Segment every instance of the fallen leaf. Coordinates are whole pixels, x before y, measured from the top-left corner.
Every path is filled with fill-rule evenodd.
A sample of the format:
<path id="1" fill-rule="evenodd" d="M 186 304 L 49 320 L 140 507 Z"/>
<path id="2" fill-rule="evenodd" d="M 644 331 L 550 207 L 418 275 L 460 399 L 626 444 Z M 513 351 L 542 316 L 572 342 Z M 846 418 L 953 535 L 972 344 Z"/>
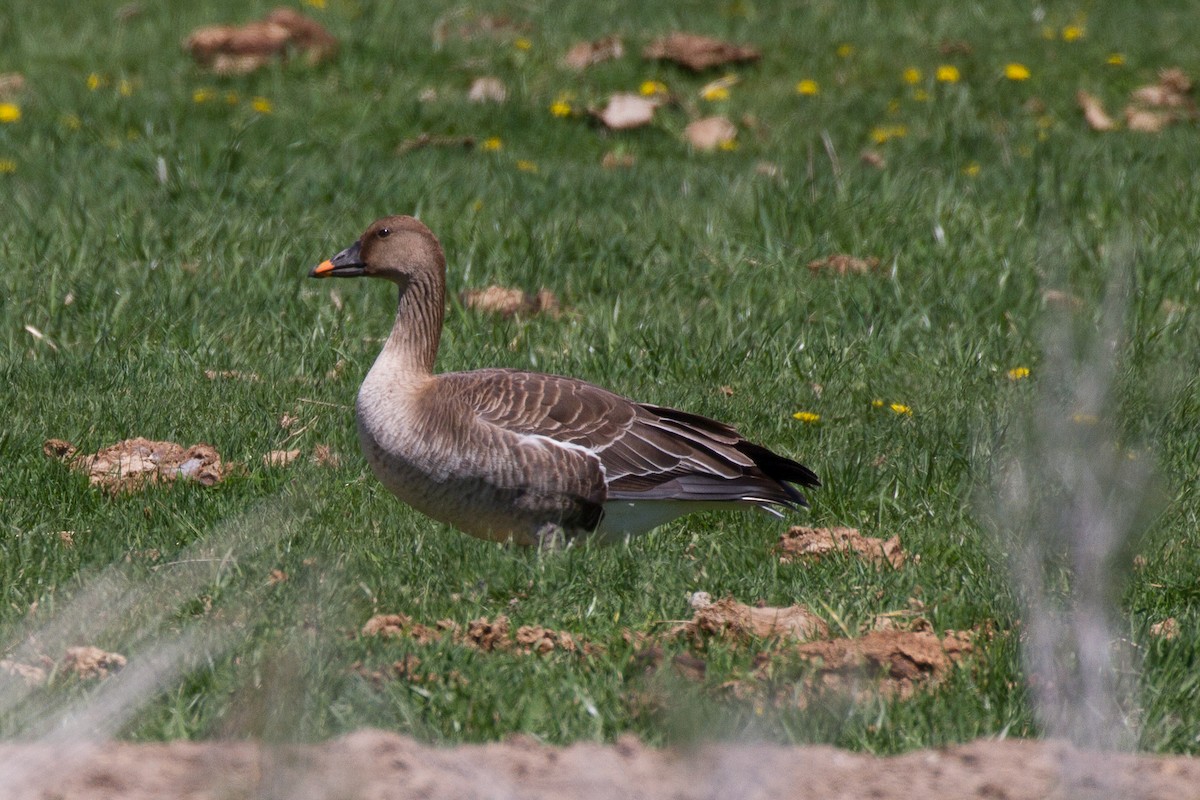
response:
<path id="1" fill-rule="evenodd" d="M 622 40 L 619 36 L 612 35 L 595 40 L 579 42 L 571 47 L 562 59 L 562 64 L 566 67 L 577 70 L 582 70 L 588 67 L 604 61 L 620 58 L 624 55 L 624 48 Z"/>
<path id="2" fill-rule="evenodd" d="M 659 100 L 630 93 L 618 93 L 611 96 L 605 108 L 594 115 L 609 129 L 624 130 L 645 126 L 652 122 L 655 111 L 660 104 Z"/>
<path id="3" fill-rule="evenodd" d="M 714 116 L 693 121 L 684 129 L 684 137 L 692 146 L 699 150 L 706 151 L 715 150 L 725 143 L 733 141 L 737 135 L 737 128 L 731 121 L 722 116 Z"/>
<path id="4" fill-rule="evenodd" d="M 264 466 L 271 467 L 286 467 L 300 456 L 301 451 L 297 449 L 289 450 L 273 450 L 264 455 L 262 459 Z"/>
<path id="5" fill-rule="evenodd" d="M 465 307 L 477 311 L 498 314 L 506 318 L 518 315 L 531 315 L 543 313 L 556 317 L 560 312 L 558 301 L 553 293 L 545 289 L 540 290 L 535 296 L 518 289 L 492 285 L 482 290 L 465 290 L 460 293 L 460 301 Z"/>
<path id="6" fill-rule="evenodd" d="M 681 32 L 674 32 L 653 41 L 643 49 L 643 57 L 647 59 L 671 61 L 697 72 L 725 64 L 757 61 L 762 55 L 756 48 L 736 44 L 705 36 Z"/>
<path id="7" fill-rule="evenodd" d="M 828 634 L 825 622 L 802 606 L 774 607 L 752 607 L 728 597 L 713 602 L 704 591 L 692 595 L 693 619 L 673 629 L 672 634 L 685 633 L 697 640 L 712 635 L 735 639 L 754 638 L 794 638 L 802 641 Z"/>
<path id="8" fill-rule="evenodd" d="M 865 274 L 876 270 L 880 263 L 880 259 L 873 257 L 861 258 L 846 254 L 834 254 L 822 259 L 813 260 L 808 263 L 808 269 L 815 274 L 824 271 L 832 272 L 838 275 L 855 274 Z"/>
<path id="9" fill-rule="evenodd" d="M 507 97 L 507 90 L 503 82 L 498 77 L 486 76 L 475 79 L 468 92 L 468 100 L 475 103 L 488 102 L 503 103 Z"/>
<path id="10" fill-rule="evenodd" d="M 110 672 L 115 672 L 126 665 L 125 657 L 117 653 L 110 653 L 93 646 L 68 647 L 63 662 L 63 667 L 73 671 L 79 678 L 86 679 L 107 677 Z"/>
<path id="11" fill-rule="evenodd" d="M 147 483 L 171 482 L 178 478 L 194 480 L 205 486 L 211 486 L 225 477 L 219 454 L 208 444 L 195 444 L 188 448 L 172 442 L 154 441 L 139 437 L 117 443 L 90 455 L 80 455 L 74 446 L 62 440 L 50 439 L 43 444 L 43 452 L 48 456 L 63 459 L 69 468 L 88 474 L 90 485 L 97 485 L 114 492 L 137 490 Z"/>
<path id="12" fill-rule="evenodd" d="M 1076 97 L 1077 103 L 1082 110 L 1086 121 L 1093 130 L 1102 131 L 1109 131 L 1115 129 L 1115 123 L 1104 110 L 1102 103 L 1098 98 L 1083 90 L 1078 90 Z"/>
<path id="13" fill-rule="evenodd" d="M 853 553 L 875 563 L 887 563 L 896 569 L 903 565 L 907 557 L 900 545 L 899 536 L 894 536 L 886 540 L 862 536 L 857 529 L 847 527 L 817 528 L 794 526 L 784 533 L 775 548 L 781 563 L 788 563 L 801 558 L 811 558 L 815 560 L 831 553 Z"/>
<path id="14" fill-rule="evenodd" d="M 218 74 L 246 74 L 264 66 L 274 58 L 286 58 L 291 49 L 301 53 L 309 64 L 316 64 L 331 57 L 337 51 L 338 41 L 318 22 L 290 8 L 278 7 L 265 17 L 242 25 L 213 25 L 195 29 L 183 42 L 183 46 L 201 66 Z"/>

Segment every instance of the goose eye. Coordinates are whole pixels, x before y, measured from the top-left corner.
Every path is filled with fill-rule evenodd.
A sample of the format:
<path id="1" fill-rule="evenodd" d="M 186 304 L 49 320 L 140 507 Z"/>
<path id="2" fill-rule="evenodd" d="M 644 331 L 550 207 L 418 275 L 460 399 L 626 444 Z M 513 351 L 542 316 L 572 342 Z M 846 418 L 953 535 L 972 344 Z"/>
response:
<path id="1" fill-rule="evenodd" d="M 385 227 L 377 231 L 377 237 L 382 239 L 388 237 L 391 233 L 390 228 Z"/>

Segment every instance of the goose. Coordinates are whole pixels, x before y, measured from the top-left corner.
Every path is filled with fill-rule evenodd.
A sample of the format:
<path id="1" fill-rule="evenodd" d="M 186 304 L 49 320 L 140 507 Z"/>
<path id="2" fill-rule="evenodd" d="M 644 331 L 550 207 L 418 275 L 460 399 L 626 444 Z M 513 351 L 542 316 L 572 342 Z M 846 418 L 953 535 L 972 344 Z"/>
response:
<path id="1" fill-rule="evenodd" d="M 392 330 L 361 386 L 354 408 L 360 445 L 372 472 L 391 493 L 422 513 L 480 539 L 544 546 L 587 537 L 607 543 L 638 535 L 693 511 L 751 507 L 775 513 L 809 505 L 799 487 L 819 487 L 819 479 L 808 467 L 747 440 L 731 425 L 684 411 L 630 400 L 588 382 L 568 377 L 501 368 L 435 374 L 434 369 L 444 318 L 446 262 L 442 246 L 431 230 L 412 216 L 388 216 L 373 222 L 356 242 L 310 270 L 310 278 L 375 277 L 396 284 L 400 298 Z"/>

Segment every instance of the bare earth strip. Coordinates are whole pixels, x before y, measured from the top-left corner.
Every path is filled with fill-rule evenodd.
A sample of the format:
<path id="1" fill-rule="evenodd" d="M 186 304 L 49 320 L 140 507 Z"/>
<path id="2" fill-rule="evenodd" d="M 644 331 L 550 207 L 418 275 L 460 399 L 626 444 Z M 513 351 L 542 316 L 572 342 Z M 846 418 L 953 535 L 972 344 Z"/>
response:
<path id="1" fill-rule="evenodd" d="M 42 800 L 48 798 L 232 800 L 281 796 L 297 800 L 424 798 L 431 800 L 608 798 L 676 800 L 778 798 L 819 799 L 888 798 L 1021 800 L 1025 798 L 1200 798 L 1200 759 L 1086 752 L 1058 742 L 984 741 L 882 759 L 830 748 L 743 744 L 702 746 L 686 751 L 649 748 L 629 736 L 612 745 L 582 744 L 551 748 L 521 737 L 502 743 L 444 748 L 424 745 L 395 734 L 366 730 L 317 746 L 271 746 L 253 742 L 140 744 L 110 743 L 87 748 L 64 744 L 0 744 L 0 784 L 10 800 Z"/>

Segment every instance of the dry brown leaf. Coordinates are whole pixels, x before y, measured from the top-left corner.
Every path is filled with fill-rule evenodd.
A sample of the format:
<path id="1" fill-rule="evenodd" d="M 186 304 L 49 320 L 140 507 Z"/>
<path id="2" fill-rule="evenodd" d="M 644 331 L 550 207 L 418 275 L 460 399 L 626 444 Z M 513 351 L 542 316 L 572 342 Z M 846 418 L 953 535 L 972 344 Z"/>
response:
<path id="1" fill-rule="evenodd" d="M 507 97 L 507 90 L 504 84 L 500 79 L 493 76 L 484 76 L 474 80 L 468 92 L 468 100 L 475 103 L 488 102 L 503 103 Z"/>
<path id="2" fill-rule="evenodd" d="M 540 290 L 535 296 L 518 289 L 492 285 L 482 290 L 465 290 L 460 293 L 460 301 L 465 307 L 477 311 L 498 314 L 506 318 L 518 315 L 528 316 L 543 313 L 556 317 L 561 312 L 556 295 L 545 289 Z"/>
<path id="3" fill-rule="evenodd" d="M 784 533 L 775 548 L 781 563 L 789 563 L 796 559 L 807 558 L 817 559 L 831 553 L 853 553 L 875 563 L 887 563 L 896 568 L 902 567 L 906 559 L 906 553 L 902 550 L 898 535 L 886 540 L 862 536 L 857 529 L 847 527 L 825 528 L 814 528 L 795 526 Z"/>
<path id="4" fill-rule="evenodd" d="M 245 74 L 264 66 L 276 57 L 285 58 L 292 49 L 301 53 L 309 64 L 315 64 L 332 56 L 337 50 L 337 40 L 318 22 L 290 8 L 278 7 L 261 20 L 255 20 L 240 26 L 230 25 L 212 25 L 195 29 L 183 42 L 183 46 L 201 66 L 219 74 Z"/>
<path id="5" fill-rule="evenodd" d="M 739 45 L 710 37 L 682 32 L 674 32 L 649 43 L 643 51 L 644 58 L 671 61 L 697 72 L 725 64 L 756 61 L 761 57 L 761 53 L 754 47 Z"/>
<path id="6" fill-rule="evenodd" d="M 713 116 L 693 121 L 685 129 L 683 134 L 685 139 L 696 149 L 704 151 L 712 151 L 729 142 L 733 141 L 737 135 L 737 128 L 730 120 L 722 116 Z"/>
<path id="7" fill-rule="evenodd" d="M 423 133 L 415 137 L 402 141 L 396 148 L 396 155 L 402 155 L 408 152 L 426 147 L 445 147 L 471 149 L 476 145 L 476 138 L 472 136 L 441 136 Z"/>
<path id="8" fill-rule="evenodd" d="M 1179 626 L 1177 620 L 1173 616 L 1159 622 L 1153 623 L 1150 627 L 1149 631 L 1151 635 L 1162 639 L 1169 640 L 1176 638 L 1179 634 Z"/>
<path id="9" fill-rule="evenodd" d="M 597 40 L 580 42 L 572 46 L 564 56 L 561 63 L 566 67 L 577 70 L 582 70 L 588 67 L 604 61 L 620 58 L 624 55 L 624 47 L 620 36 L 612 35 Z"/>
<path id="10" fill-rule="evenodd" d="M 611 96 L 603 111 L 593 113 L 607 128 L 614 130 L 626 130 L 644 126 L 652 123 L 655 111 L 660 104 L 659 100 L 630 93 L 618 93 Z"/>
<path id="11" fill-rule="evenodd" d="M 607 151 L 603 157 L 601 163 L 602 167 L 607 169 L 624 168 L 632 167 L 635 163 L 635 158 L 632 154 L 626 153 L 619 153 L 615 151 Z"/>
<path id="12" fill-rule="evenodd" d="M 80 678 L 85 679 L 107 677 L 109 673 L 117 671 L 126 665 L 125 657 L 117 653 L 110 653 L 93 646 L 68 647 L 63 662 L 63 666 L 72 671 Z"/>
<path id="13" fill-rule="evenodd" d="M 289 450 L 273 450 L 264 455 L 262 459 L 264 466 L 269 467 L 286 467 L 300 456 L 301 451 L 297 449 Z"/>
<path id="14" fill-rule="evenodd" d="M 801 606 L 775 607 L 753 607 L 739 602 L 730 597 L 713 602 L 704 591 L 693 594 L 691 602 L 694 609 L 694 619 L 675 628 L 672 633 L 685 633 L 700 641 L 706 636 L 713 635 L 734 638 L 791 638 L 803 641 L 827 634 L 827 627 L 824 621 Z"/>
<path id="15" fill-rule="evenodd" d="M 1104 109 L 1101 101 L 1096 97 L 1083 90 L 1078 90 L 1076 97 L 1077 103 L 1082 110 L 1086 121 L 1093 130 L 1102 131 L 1109 131 L 1115 129 L 1115 123 Z"/>
<path id="16" fill-rule="evenodd" d="M 100 486 L 114 492 L 135 490 L 148 483 L 169 483 L 180 477 L 193 480 L 207 487 L 221 481 L 225 474 L 218 452 L 210 445 L 200 443 L 187 448 L 172 442 L 154 441 L 139 437 L 119 442 L 90 455 L 82 455 L 68 442 L 52 439 L 44 443 L 43 452 L 48 456 L 62 459 L 72 469 L 88 474 L 90 484 Z"/>
<path id="17" fill-rule="evenodd" d="M 864 274 L 875 271 L 880 266 L 880 259 L 876 257 L 861 258 L 846 254 L 834 254 L 822 259 L 813 260 L 808 263 L 808 269 L 815 274 L 824 271 L 839 275 L 854 274 Z"/>
<path id="18" fill-rule="evenodd" d="M 12 72 L 0 74 L 0 99 L 7 99 L 15 96 L 21 93 L 24 88 L 26 81 L 24 77 L 21 73 Z"/>

